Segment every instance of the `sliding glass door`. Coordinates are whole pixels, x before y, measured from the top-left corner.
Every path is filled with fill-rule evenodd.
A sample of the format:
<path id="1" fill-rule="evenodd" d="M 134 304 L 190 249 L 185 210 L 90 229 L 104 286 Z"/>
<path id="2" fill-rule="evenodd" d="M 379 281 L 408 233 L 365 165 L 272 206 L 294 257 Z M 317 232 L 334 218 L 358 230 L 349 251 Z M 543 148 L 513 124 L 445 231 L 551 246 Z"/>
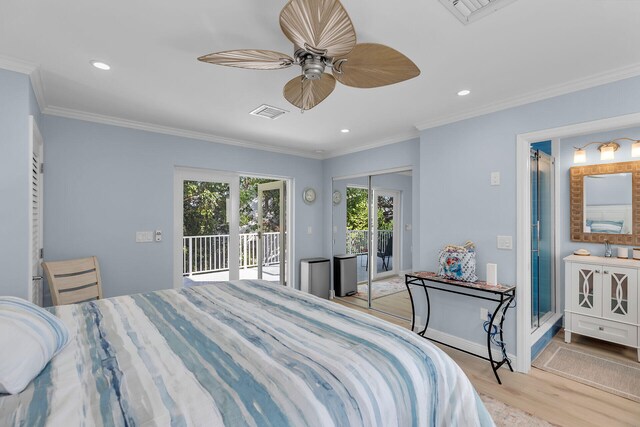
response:
<path id="1" fill-rule="evenodd" d="M 187 285 L 194 281 L 219 281 L 234 280 L 239 279 L 238 234 L 230 231 L 238 229 L 238 218 L 239 190 L 237 177 L 206 171 L 186 171 L 181 171 L 178 181 L 181 192 L 181 213 L 182 269 L 183 283 Z"/>
<path id="2" fill-rule="evenodd" d="M 275 181 L 266 183 L 258 184 L 258 252 L 257 269 L 258 279 L 276 281 L 286 283 L 285 273 L 286 269 L 286 256 L 285 185 L 285 181 Z"/>
<path id="3" fill-rule="evenodd" d="M 288 217 L 288 200 L 286 180 L 260 177 L 251 177 L 197 169 L 177 168 L 174 181 L 175 205 L 174 211 L 175 271 L 174 287 L 191 286 L 200 282 L 210 282 L 243 279 L 260 279 L 277 282 L 284 285 L 288 284 Z"/>

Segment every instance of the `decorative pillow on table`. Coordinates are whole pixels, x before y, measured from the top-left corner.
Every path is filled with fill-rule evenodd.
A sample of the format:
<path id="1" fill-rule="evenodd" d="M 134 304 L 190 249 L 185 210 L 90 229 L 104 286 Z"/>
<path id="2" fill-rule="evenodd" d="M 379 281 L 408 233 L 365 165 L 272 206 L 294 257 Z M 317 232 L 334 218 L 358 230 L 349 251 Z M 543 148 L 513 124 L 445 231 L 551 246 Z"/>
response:
<path id="1" fill-rule="evenodd" d="M 444 277 L 450 279 L 468 282 L 476 282 L 478 279 L 475 273 L 476 269 L 475 245 L 471 241 L 467 241 L 464 246 L 448 245 L 443 248 L 439 253 L 438 266 L 438 276 Z"/>
<path id="2" fill-rule="evenodd" d="M 0 393 L 18 394 L 44 369 L 47 364 L 69 341 L 69 331 L 62 321 L 48 311 L 20 298 L 12 297 L 0 297 Z"/>

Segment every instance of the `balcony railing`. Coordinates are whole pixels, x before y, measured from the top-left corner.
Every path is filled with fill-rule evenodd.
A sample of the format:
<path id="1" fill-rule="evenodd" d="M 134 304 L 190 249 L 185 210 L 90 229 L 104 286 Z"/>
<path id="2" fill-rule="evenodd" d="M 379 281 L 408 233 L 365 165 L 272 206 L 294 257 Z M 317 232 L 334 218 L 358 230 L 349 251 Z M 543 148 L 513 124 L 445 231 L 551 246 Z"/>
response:
<path id="1" fill-rule="evenodd" d="M 203 236 L 183 236 L 183 275 L 224 271 L 229 269 L 229 235 L 207 235 Z M 240 251 L 239 256 L 240 268 L 249 268 L 258 266 L 258 233 L 244 233 L 240 235 Z M 275 232 L 263 233 L 264 265 L 278 264 L 280 260 L 280 232 Z"/>
<path id="2" fill-rule="evenodd" d="M 347 254 L 363 254 L 368 252 L 369 230 L 348 230 L 346 236 L 346 248 Z M 388 244 L 392 242 L 393 234 L 393 230 L 378 230 L 377 243 L 379 252 L 384 252 Z"/>

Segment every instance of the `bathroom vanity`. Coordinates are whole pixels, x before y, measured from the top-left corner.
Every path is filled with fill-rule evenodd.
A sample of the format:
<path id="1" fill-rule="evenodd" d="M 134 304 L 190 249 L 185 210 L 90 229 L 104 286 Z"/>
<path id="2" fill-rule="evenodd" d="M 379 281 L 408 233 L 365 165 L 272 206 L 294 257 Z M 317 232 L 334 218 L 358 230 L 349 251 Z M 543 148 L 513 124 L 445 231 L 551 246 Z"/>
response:
<path id="1" fill-rule="evenodd" d="M 571 343 L 572 333 L 588 336 L 636 348 L 638 353 L 638 361 L 640 361 L 640 325 L 638 313 L 640 303 L 639 299 L 640 261 L 629 259 L 608 258 L 595 256 L 570 255 L 564 259 L 565 263 L 565 342 Z"/>

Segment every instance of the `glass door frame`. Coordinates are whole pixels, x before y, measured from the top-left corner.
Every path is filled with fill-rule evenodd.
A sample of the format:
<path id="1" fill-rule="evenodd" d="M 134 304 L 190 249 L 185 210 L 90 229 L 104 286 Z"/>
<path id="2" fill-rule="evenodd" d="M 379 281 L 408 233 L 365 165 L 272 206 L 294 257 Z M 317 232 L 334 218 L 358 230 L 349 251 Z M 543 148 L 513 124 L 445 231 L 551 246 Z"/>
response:
<path id="1" fill-rule="evenodd" d="M 558 296 L 559 292 L 558 285 L 556 251 L 556 235 L 557 225 L 554 223 L 558 220 L 556 202 L 556 194 L 557 190 L 556 183 L 556 162 L 554 157 L 542 151 L 531 148 L 530 185 L 530 194 L 533 199 L 533 178 L 532 174 L 536 172 L 536 180 L 535 178 L 536 187 L 537 209 L 536 216 L 538 220 L 534 225 L 533 218 L 533 210 L 531 210 L 531 248 L 530 252 L 531 258 L 531 267 L 530 271 L 531 279 L 531 294 L 530 298 L 531 308 L 531 321 L 534 315 L 533 306 L 533 296 L 534 284 L 533 280 L 534 266 L 533 258 L 535 253 L 538 259 L 536 265 L 538 272 L 538 293 L 537 291 L 538 300 L 537 304 L 538 310 L 538 314 L 537 325 L 531 324 L 531 332 L 534 332 L 558 313 Z M 549 241 L 550 276 L 552 283 L 552 290 L 550 294 L 550 310 L 540 317 L 540 285 L 540 244 L 541 240 L 540 219 L 542 215 L 542 210 L 540 202 L 540 172 L 539 163 L 541 159 L 548 163 L 550 178 L 548 185 L 550 189 L 549 201 L 550 205 L 550 219 L 553 224 L 548 227 Z M 533 163 L 536 162 L 536 171 L 533 170 Z M 534 228 L 536 237 L 534 240 Z"/>
<path id="2" fill-rule="evenodd" d="M 372 207 L 375 214 L 371 225 L 372 227 L 370 235 L 372 235 L 370 241 L 370 253 L 372 257 L 375 253 L 375 258 L 370 266 L 375 266 L 375 271 L 373 271 L 373 280 L 394 276 L 399 274 L 399 263 L 400 259 L 399 254 L 402 248 L 400 244 L 400 227 L 402 220 L 401 216 L 402 192 L 398 190 L 391 190 L 382 188 L 372 187 L 373 193 Z M 393 198 L 393 220 L 394 218 L 392 233 L 393 233 L 392 242 L 392 269 L 381 273 L 377 272 L 378 235 L 377 218 L 377 198 L 380 196 L 387 196 Z M 395 251 L 399 251 L 397 257 Z M 374 270 L 372 267 L 370 270 Z"/>
<path id="3" fill-rule="evenodd" d="M 183 232 L 183 217 L 184 181 L 197 181 L 229 184 L 229 202 L 226 207 L 227 217 L 229 224 L 229 280 L 239 280 L 239 175 L 205 169 L 176 167 L 174 174 L 174 255 L 174 273 L 173 288 L 183 288 L 183 275 L 182 256 L 183 246 L 182 242 Z"/>
<path id="4" fill-rule="evenodd" d="M 295 249 L 292 244 L 295 235 L 294 200 L 295 184 L 292 178 L 273 175 L 260 175 L 248 173 L 221 171 L 199 168 L 176 166 L 174 170 L 173 209 L 173 275 L 172 282 L 173 288 L 179 289 L 183 287 L 183 247 L 182 243 L 183 229 L 183 199 L 184 189 L 183 184 L 185 180 L 221 182 L 230 184 L 229 224 L 230 230 L 230 246 L 234 245 L 238 250 L 230 250 L 229 261 L 230 265 L 229 280 L 238 280 L 240 264 L 239 259 L 239 230 L 240 204 L 239 189 L 240 177 L 250 177 L 271 179 L 284 181 L 285 188 L 290 191 L 285 191 L 286 211 L 286 235 L 285 248 L 288 248 L 286 256 L 286 268 L 285 275 L 281 277 L 281 282 L 286 279 L 285 286 L 295 286 L 288 277 L 296 277 L 296 270 L 293 261 L 295 257 Z M 234 272 L 232 276 L 232 267 Z"/>
<path id="5" fill-rule="evenodd" d="M 279 248 L 280 252 L 280 261 L 279 265 L 280 277 L 279 283 L 286 286 L 288 282 L 286 274 L 286 266 L 288 262 L 287 255 L 289 246 L 286 237 L 288 215 L 285 214 L 285 205 L 288 209 L 288 201 L 286 189 L 286 180 L 281 180 L 257 185 L 258 191 L 258 271 L 258 279 L 262 279 L 264 255 L 264 248 L 263 199 L 263 195 L 265 191 L 279 191 L 279 216 L 280 234 L 279 239 L 281 248 Z"/>

